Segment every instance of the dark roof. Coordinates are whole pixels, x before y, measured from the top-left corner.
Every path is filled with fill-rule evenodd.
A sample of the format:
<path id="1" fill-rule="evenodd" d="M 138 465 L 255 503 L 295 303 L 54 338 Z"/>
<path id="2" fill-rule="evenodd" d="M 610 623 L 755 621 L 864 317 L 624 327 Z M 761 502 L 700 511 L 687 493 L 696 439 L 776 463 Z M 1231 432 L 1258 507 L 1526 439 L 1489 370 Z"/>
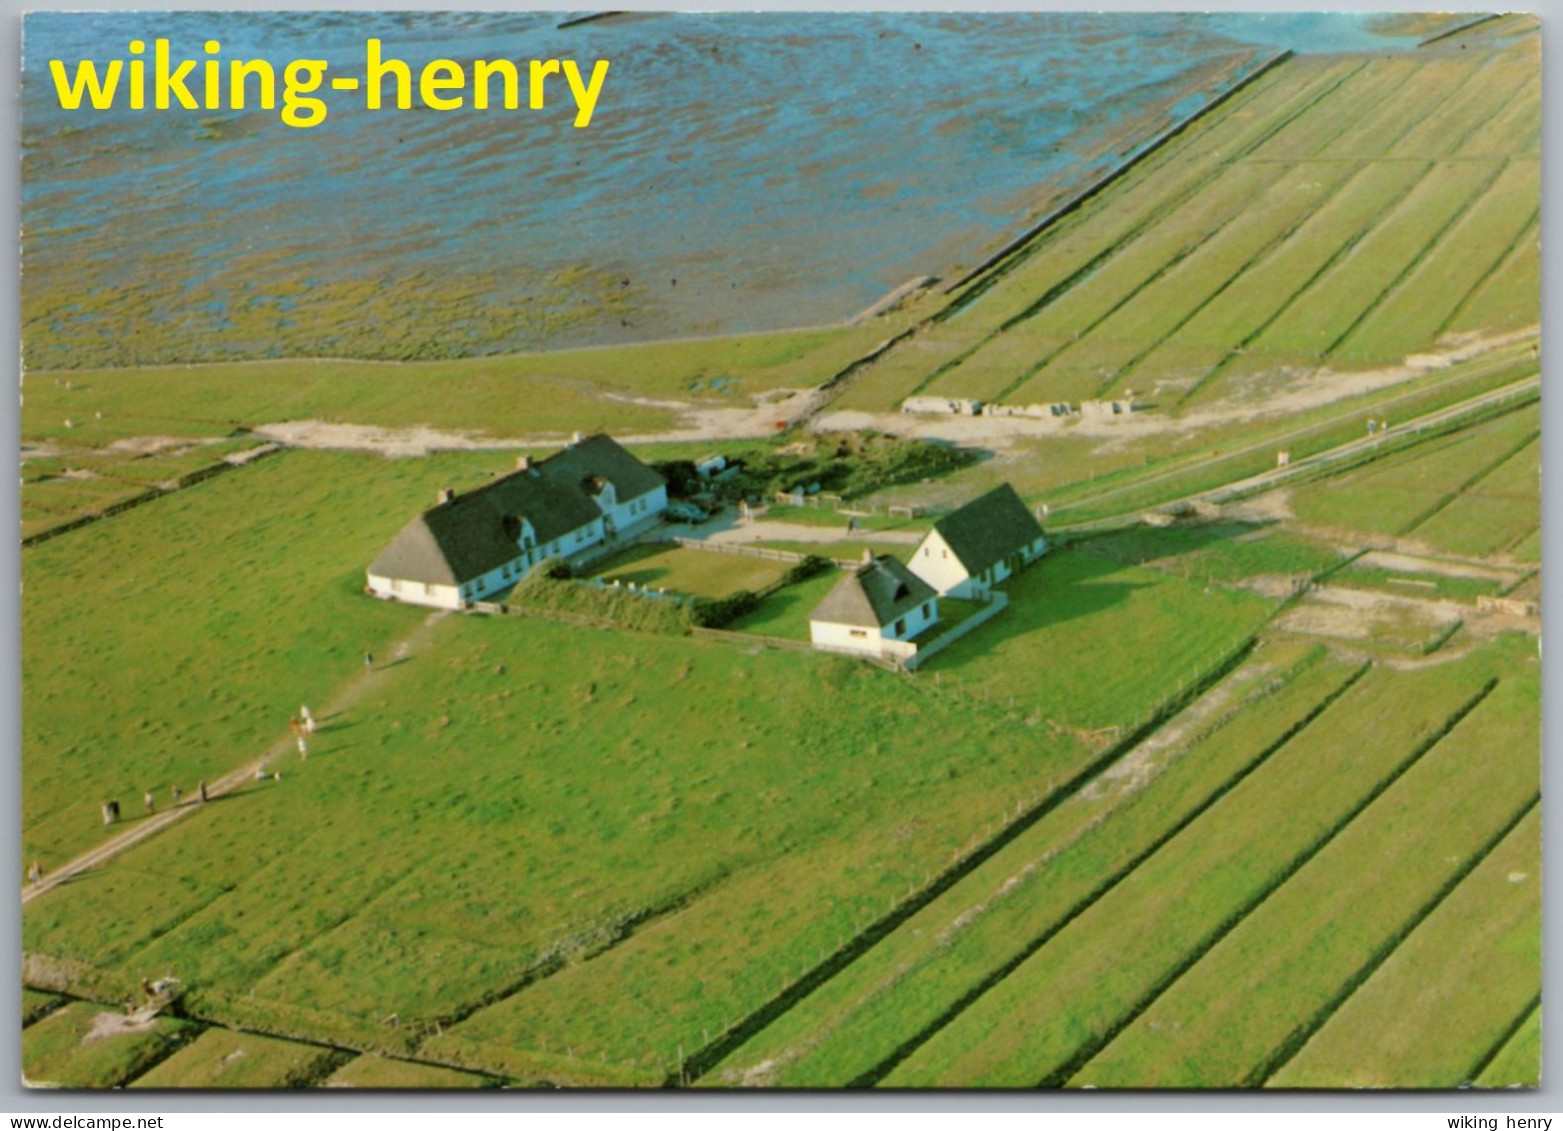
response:
<path id="1" fill-rule="evenodd" d="M 892 623 L 919 605 L 936 597 L 935 591 L 898 560 L 888 556 L 881 556 L 859 566 L 836 584 L 810 615 L 811 620 L 876 628 L 881 628 Z"/>
<path id="2" fill-rule="evenodd" d="M 605 481 L 613 483 L 619 502 L 639 497 L 666 483 L 660 475 L 634 458 L 607 435 L 595 435 L 523 470 L 518 470 L 480 488 L 424 512 L 410 522 L 369 568 L 376 576 L 457 586 L 517 558 L 518 522 L 529 520 L 540 543 L 547 543 L 591 523 L 602 514 L 594 499 Z"/>
<path id="3" fill-rule="evenodd" d="M 978 574 L 993 564 L 1029 545 L 1044 534 L 1041 525 L 1010 485 L 1003 484 L 935 522 L 933 526 L 969 574 Z"/>

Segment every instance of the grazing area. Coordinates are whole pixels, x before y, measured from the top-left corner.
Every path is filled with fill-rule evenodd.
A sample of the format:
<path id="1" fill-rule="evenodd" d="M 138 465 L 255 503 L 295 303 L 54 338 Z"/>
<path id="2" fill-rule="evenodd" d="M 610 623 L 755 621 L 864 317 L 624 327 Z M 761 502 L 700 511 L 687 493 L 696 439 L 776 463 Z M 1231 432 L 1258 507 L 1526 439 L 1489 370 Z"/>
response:
<path id="1" fill-rule="evenodd" d="M 165 1089 L 184 1088 L 223 1089 L 302 1088 L 320 1081 L 348 1059 L 348 1055 L 334 1050 L 212 1028 L 132 1082 L 132 1087 Z"/>
<path id="2" fill-rule="evenodd" d="M 1249 401 L 1304 386 L 1327 370 L 1396 363 L 1452 334 L 1493 333 L 1533 326 L 1539 318 L 1533 261 L 1539 200 L 1536 36 L 1460 56 L 1437 51 L 1398 57 L 1310 56 L 1274 68 L 1130 171 L 1117 186 L 1085 203 L 959 297 L 950 316 L 877 362 L 842 404 L 884 411 L 921 392 L 1012 404 L 1071 403 L 1134 391 L 1161 412 L 1186 413 L 1232 397 Z"/>
<path id="3" fill-rule="evenodd" d="M 445 361 L 437 344 L 397 335 L 383 349 L 420 360 L 304 359 L 101 368 L 120 354 L 101 337 L 74 364 L 60 332 L 41 339 L 57 369 L 29 371 L 22 420 L 23 1075 L 30 1084 L 82 1088 L 1431 1088 L 1535 1086 L 1540 1078 L 1540 673 L 1539 42 L 1533 18 L 1501 17 L 1456 30 L 1440 18 L 1396 24 L 1424 46 L 1207 61 L 1220 96 L 1155 140 L 1127 135 L 1097 181 L 975 268 L 951 264 L 849 324 Z M 674 521 L 613 525 L 573 558 L 432 609 L 372 595 L 369 563 L 434 508 L 601 429 L 666 480 Z M 972 582 L 914 621 L 920 666 L 811 650 L 810 617 L 845 575 L 866 551 L 939 570 L 941 545 Z M 543 507 L 527 500 L 438 527 L 446 558 L 543 551 L 523 533 Z M 871 619 L 840 623 L 863 638 L 937 599 L 920 580 L 861 591 Z M 1027 538 L 961 527 L 956 511 L 999 488 Z M 568 480 L 591 524 L 626 498 L 597 471 Z M 955 404 L 951 413 L 899 411 L 914 394 Z"/>
<path id="4" fill-rule="evenodd" d="M 123 1086 L 177 1050 L 199 1030 L 185 1021 L 161 1017 L 142 1022 L 127 1018 L 120 1009 L 78 1000 L 50 1013 L 21 1032 L 22 1078 L 31 1086 L 102 1089 Z"/>

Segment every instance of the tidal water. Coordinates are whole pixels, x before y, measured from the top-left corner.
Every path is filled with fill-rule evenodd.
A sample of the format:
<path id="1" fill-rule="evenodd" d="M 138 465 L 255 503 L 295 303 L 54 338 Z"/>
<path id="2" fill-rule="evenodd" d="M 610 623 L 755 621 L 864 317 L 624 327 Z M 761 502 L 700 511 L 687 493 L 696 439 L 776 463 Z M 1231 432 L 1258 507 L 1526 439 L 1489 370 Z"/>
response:
<path id="1" fill-rule="evenodd" d="M 1277 49 L 1397 51 L 1412 41 L 1375 35 L 1362 15 L 815 13 L 638 14 L 559 28 L 557 15 L 472 13 L 38 13 L 24 23 L 23 168 L 24 287 L 81 288 L 99 300 L 119 289 L 155 286 L 157 316 L 145 324 L 209 337 L 214 357 L 254 345 L 223 345 L 221 330 L 241 272 L 250 299 L 274 291 L 306 317 L 312 288 L 361 280 L 412 279 L 432 291 L 477 277 L 495 301 L 535 301 L 536 279 L 578 279 L 584 295 L 617 285 L 629 296 L 610 317 L 485 332 L 474 351 L 803 325 L 845 318 L 913 275 L 942 272 L 1017 227 L 1042 187 L 1090 174 L 1086 156 L 1122 153 L 1117 138 L 1134 124 L 1181 114 L 1210 96 L 1217 63 L 1233 74 Z M 366 38 L 415 69 L 430 59 L 561 58 L 612 60 L 592 124 L 578 130 L 561 82 L 556 105 L 543 110 L 365 111 L 361 95 L 326 92 L 330 116 L 312 130 L 286 127 L 275 110 L 67 111 L 58 106 L 46 62 L 126 58 L 129 40 L 169 39 L 175 55 L 201 59 L 204 40 L 219 39 L 223 58 L 326 58 L 332 76 L 361 75 Z M 98 301 L 62 305 L 55 293 L 51 325 L 65 341 L 70 319 L 128 318 Z"/>

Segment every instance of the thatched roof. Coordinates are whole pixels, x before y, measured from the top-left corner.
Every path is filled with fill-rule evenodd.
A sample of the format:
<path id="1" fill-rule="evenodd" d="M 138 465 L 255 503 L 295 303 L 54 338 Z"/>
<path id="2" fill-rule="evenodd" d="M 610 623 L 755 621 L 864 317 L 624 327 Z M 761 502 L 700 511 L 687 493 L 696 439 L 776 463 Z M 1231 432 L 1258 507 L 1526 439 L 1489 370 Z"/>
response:
<path id="1" fill-rule="evenodd" d="M 530 522 L 540 544 L 546 544 L 591 523 L 603 513 L 594 500 L 605 483 L 612 483 L 620 502 L 639 497 L 664 484 L 663 478 L 605 435 L 595 435 L 523 470 L 518 470 L 473 491 L 431 508 L 411 521 L 368 570 L 375 576 L 453 586 L 483 575 L 517 558 L 520 521 Z"/>
<path id="2" fill-rule="evenodd" d="M 879 629 L 894 622 L 923 603 L 936 597 L 935 591 L 894 557 L 879 556 L 859 566 L 837 584 L 811 613 L 810 620 Z"/>

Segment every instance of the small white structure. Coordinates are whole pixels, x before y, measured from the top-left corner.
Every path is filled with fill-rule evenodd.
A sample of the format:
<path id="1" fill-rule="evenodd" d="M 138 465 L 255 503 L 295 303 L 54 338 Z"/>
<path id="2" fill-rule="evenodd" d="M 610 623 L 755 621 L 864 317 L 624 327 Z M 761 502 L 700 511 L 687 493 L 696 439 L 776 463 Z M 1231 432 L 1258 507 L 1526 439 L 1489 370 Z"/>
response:
<path id="1" fill-rule="evenodd" d="M 915 654 L 916 648 L 908 642 L 938 622 L 938 598 L 931 587 L 911 573 L 904 564 L 890 556 L 874 557 L 866 551 L 863 562 L 839 582 L 810 615 L 811 641 L 816 648 L 902 661 Z"/>
<path id="2" fill-rule="evenodd" d="M 935 522 L 931 531 L 919 545 L 910 562 L 910 570 L 942 596 L 965 598 L 985 596 L 991 587 L 1023 569 L 1045 553 L 1048 547 L 1042 527 L 1011 486 L 1004 484 Z"/>
<path id="3" fill-rule="evenodd" d="M 982 414 L 982 401 L 969 398 L 933 396 L 911 396 L 904 400 L 902 406 L 903 414 L 964 415 L 973 416 Z"/>
<path id="4" fill-rule="evenodd" d="M 460 609 L 515 583 L 547 558 L 575 559 L 593 556 L 648 527 L 667 509 L 666 480 L 605 435 L 577 439 L 559 453 L 538 462 L 522 456 L 514 472 L 465 495 L 441 490 L 438 505 L 414 518 L 368 569 L 368 587 L 377 597 L 442 608 Z"/>

